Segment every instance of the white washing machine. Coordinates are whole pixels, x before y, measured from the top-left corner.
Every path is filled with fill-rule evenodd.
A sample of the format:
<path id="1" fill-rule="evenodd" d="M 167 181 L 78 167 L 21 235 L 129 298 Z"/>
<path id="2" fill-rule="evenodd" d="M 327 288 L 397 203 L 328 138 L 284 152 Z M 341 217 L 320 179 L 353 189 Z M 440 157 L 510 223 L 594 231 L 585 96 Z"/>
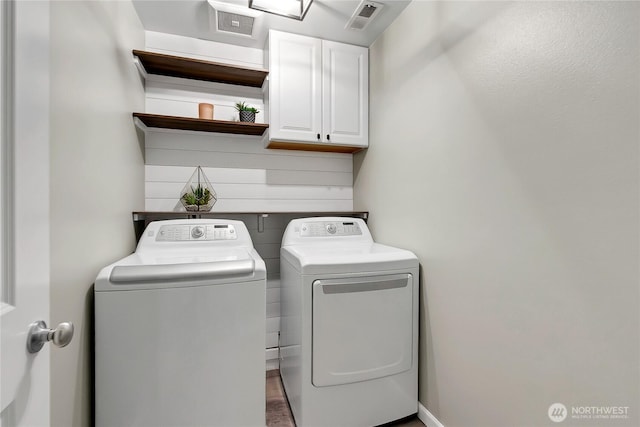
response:
<path id="1" fill-rule="evenodd" d="M 135 253 L 103 269 L 95 281 L 95 418 L 97 427 L 130 426 L 265 426 L 265 311 L 266 273 L 265 264 L 255 250 L 245 224 L 239 221 L 212 219 L 154 221 L 146 228 Z"/>
<path id="2" fill-rule="evenodd" d="M 285 231 L 281 251 L 281 302 L 280 371 L 285 389 L 296 423 L 300 427 L 325 426 L 375 426 L 417 413 L 418 361 L 418 283 L 419 265 L 416 256 L 409 251 L 374 243 L 366 224 L 360 219 L 325 217 L 292 220 Z"/>

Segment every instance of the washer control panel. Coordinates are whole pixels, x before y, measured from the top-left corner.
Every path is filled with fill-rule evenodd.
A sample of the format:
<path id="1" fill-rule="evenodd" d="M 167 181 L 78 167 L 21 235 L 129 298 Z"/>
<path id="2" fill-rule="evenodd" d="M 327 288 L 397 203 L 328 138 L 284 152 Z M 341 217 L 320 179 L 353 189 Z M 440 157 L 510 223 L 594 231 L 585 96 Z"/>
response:
<path id="1" fill-rule="evenodd" d="M 161 226 L 157 233 L 156 241 L 203 241 L 226 240 L 237 240 L 237 234 L 234 225 L 230 224 L 180 224 L 178 225 L 165 225 Z"/>
<path id="2" fill-rule="evenodd" d="M 321 237 L 344 236 L 353 236 L 362 235 L 362 231 L 358 223 L 345 221 L 346 222 L 336 221 L 317 221 L 313 222 L 306 222 L 301 225 L 300 230 L 300 237 Z"/>

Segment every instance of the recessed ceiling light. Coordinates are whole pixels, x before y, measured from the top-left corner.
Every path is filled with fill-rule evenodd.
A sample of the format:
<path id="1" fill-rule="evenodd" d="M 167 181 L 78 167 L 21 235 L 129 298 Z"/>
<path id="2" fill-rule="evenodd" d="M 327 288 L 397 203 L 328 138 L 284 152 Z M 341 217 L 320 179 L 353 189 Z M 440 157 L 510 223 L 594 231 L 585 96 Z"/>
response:
<path id="1" fill-rule="evenodd" d="M 313 2 L 313 0 L 249 0 L 249 8 L 277 15 L 302 21 L 304 18 L 310 6 Z"/>

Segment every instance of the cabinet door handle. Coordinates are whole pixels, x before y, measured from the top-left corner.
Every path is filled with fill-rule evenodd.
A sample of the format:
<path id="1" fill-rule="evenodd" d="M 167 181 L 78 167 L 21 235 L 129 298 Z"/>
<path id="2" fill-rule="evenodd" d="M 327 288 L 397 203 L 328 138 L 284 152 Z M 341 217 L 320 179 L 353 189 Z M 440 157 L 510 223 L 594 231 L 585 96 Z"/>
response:
<path id="1" fill-rule="evenodd" d="M 317 135 L 317 139 L 320 140 L 321 136 L 319 132 Z"/>
<path id="2" fill-rule="evenodd" d="M 326 138 L 328 142 L 330 140 L 330 136 L 328 133 Z"/>

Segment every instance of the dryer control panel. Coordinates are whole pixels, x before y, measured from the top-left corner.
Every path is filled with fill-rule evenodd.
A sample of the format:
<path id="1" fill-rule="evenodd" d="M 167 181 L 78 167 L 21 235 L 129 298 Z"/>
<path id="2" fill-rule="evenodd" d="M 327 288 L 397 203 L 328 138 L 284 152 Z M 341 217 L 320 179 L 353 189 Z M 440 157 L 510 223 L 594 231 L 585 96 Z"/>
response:
<path id="1" fill-rule="evenodd" d="M 357 236 L 362 235 L 362 230 L 357 222 L 347 221 L 315 221 L 311 222 L 306 222 L 300 225 L 300 237 L 319 237 L 342 236 Z"/>
<path id="2" fill-rule="evenodd" d="M 233 224 L 196 224 L 179 224 L 163 225 L 157 230 L 156 241 L 195 241 L 232 240 L 237 240 L 237 234 Z"/>
<path id="3" fill-rule="evenodd" d="M 284 232 L 282 243 L 283 247 L 292 245 L 303 244 L 316 244 L 322 242 L 330 242 L 333 244 L 339 244 L 338 241 L 344 243 L 353 243 L 364 244 L 373 243 L 372 237 L 365 221 L 361 218 L 337 217 L 311 217 L 307 218 L 300 218 L 291 220 Z"/>

